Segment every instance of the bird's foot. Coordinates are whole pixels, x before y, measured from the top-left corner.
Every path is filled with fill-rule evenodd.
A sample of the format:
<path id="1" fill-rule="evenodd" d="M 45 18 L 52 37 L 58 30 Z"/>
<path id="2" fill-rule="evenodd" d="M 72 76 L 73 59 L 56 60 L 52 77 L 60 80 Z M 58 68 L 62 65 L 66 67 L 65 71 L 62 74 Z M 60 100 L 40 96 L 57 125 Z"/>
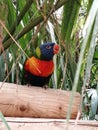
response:
<path id="1" fill-rule="evenodd" d="M 31 84 L 28 83 L 27 86 L 30 87 L 31 87 Z"/>
<path id="2" fill-rule="evenodd" d="M 41 88 L 47 89 L 48 87 L 48 85 L 45 85 Z"/>

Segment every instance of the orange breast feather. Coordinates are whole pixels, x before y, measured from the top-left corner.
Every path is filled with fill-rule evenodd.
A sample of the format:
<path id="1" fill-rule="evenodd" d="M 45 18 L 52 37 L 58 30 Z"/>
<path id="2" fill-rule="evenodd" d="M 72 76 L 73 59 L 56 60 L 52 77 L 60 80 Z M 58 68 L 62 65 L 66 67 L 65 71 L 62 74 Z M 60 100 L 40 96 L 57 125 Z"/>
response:
<path id="1" fill-rule="evenodd" d="M 54 64 L 52 60 L 50 61 L 45 61 L 38 59 L 33 56 L 34 57 L 29 58 L 25 63 L 25 70 L 28 71 L 34 75 L 39 76 L 46 77 L 52 74 L 54 69 Z"/>

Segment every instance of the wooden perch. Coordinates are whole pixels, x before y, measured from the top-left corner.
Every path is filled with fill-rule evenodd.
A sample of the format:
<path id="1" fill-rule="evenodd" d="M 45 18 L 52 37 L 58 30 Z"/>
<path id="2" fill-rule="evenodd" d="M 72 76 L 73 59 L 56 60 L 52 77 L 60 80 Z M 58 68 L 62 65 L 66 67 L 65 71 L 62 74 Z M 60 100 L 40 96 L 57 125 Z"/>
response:
<path id="1" fill-rule="evenodd" d="M 51 89 L 46 89 L 38 87 L 30 87 L 19 85 L 14 84 L 10 83 L 4 83 L 3 87 L 0 90 L 0 111 L 5 115 L 3 116 L 18 117 L 24 117 L 49 118 L 66 118 L 67 111 L 68 111 L 70 95 L 71 93 L 70 91 Z M 72 111 L 71 118 L 72 119 L 76 118 L 80 103 L 80 94 L 78 93 L 75 94 L 74 102 L 72 107 Z M 0 82 L 0 87 L 2 84 L 2 82 Z"/>

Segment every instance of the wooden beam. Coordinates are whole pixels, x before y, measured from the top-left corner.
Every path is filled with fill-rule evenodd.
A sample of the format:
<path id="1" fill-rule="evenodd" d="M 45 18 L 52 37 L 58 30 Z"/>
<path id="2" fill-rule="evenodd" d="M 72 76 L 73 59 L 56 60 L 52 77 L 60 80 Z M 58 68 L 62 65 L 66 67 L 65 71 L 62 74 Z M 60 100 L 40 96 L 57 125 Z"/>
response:
<path id="1" fill-rule="evenodd" d="M 76 125 L 76 120 L 71 120 L 70 119 L 69 124 L 67 124 L 65 119 L 51 119 L 35 118 L 19 118 L 7 117 L 5 118 L 11 130 L 98 130 L 98 121 L 90 121 L 78 120 L 77 123 Z M 7 129 L 2 121 L 0 121 L 0 130 L 7 130 Z"/>
<path id="2" fill-rule="evenodd" d="M 38 87 L 30 87 L 19 85 L 14 84 L 10 83 L 4 83 L 3 87 L 0 90 L 0 111 L 5 115 L 3 116 L 18 117 L 26 117 L 43 118 L 66 118 L 67 110 L 68 112 L 69 100 L 71 92 L 70 91 L 51 89 L 46 89 Z M 72 111 L 71 118 L 72 119 L 76 118 L 80 103 L 80 94 L 78 93 L 75 94 L 74 102 L 72 107 Z M 0 87 L 2 84 L 2 82 L 0 82 Z"/>

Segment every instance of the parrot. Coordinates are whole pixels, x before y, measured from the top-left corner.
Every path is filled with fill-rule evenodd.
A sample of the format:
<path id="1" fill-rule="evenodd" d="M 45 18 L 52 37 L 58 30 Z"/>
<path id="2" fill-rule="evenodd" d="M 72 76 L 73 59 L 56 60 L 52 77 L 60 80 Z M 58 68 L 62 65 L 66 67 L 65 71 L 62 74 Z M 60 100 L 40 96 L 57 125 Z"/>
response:
<path id="1" fill-rule="evenodd" d="M 48 85 L 46 84 L 48 84 L 52 74 L 53 74 L 54 69 L 54 65 L 53 58 L 54 55 L 59 53 L 59 45 L 55 43 L 51 42 L 45 42 L 47 43 L 40 44 L 35 50 L 35 54 L 30 57 L 29 58 L 25 60 L 24 65 L 23 69 L 24 68 L 23 80 L 24 78 L 25 84 L 27 84 L 32 86 L 43 87 Z"/>

